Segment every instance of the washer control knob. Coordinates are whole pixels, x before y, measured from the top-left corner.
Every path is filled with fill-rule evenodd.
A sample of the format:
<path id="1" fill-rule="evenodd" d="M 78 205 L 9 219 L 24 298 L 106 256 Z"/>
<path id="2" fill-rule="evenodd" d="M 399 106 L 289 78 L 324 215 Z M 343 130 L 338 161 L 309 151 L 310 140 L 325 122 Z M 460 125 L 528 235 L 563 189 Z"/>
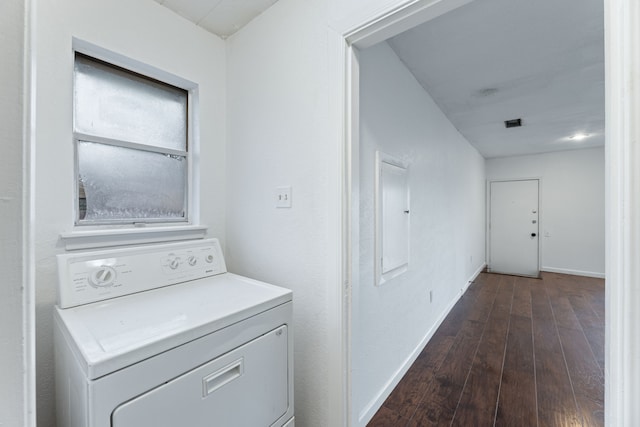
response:
<path id="1" fill-rule="evenodd" d="M 106 266 L 101 266 L 90 274 L 89 281 L 90 285 L 94 287 L 101 288 L 109 287 L 113 285 L 117 276 L 116 271 L 112 267 Z"/>
<path id="2" fill-rule="evenodd" d="M 192 255 L 187 258 L 188 265 L 189 264 L 191 266 L 195 266 L 197 263 L 197 257 L 193 255 Z"/>
<path id="3" fill-rule="evenodd" d="M 214 260 L 214 256 L 210 254 L 208 256 L 207 254 L 206 261 L 208 263 L 212 263 Z"/>
<path id="4" fill-rule="evenodd" d="M 181 261 L 179 257 L 174 257 L 176 258 L 172 258 L 169 262 L 169 267 L 173 270 L 177 269 L 179 266 Z"/>

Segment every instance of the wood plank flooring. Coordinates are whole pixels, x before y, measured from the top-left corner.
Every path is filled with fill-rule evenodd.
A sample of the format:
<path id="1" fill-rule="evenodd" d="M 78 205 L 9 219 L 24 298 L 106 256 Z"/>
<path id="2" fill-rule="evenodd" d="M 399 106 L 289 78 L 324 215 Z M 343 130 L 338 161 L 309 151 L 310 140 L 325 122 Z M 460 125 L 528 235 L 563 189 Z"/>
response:
<path id="1" fill-rule="evenodd" d="M 472 426 L 604 426 L 604 280 L 544 272 L 541 279 L 482 273 L 457 303 L 415 362 L 370 422 L 368 427 Z"/>

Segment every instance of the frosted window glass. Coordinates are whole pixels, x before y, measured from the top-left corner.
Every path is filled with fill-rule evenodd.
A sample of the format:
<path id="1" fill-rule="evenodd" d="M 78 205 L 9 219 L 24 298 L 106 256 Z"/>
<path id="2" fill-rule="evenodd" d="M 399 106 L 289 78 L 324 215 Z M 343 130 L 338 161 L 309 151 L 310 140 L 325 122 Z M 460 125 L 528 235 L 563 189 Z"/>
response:
<path id="1" fill-rule="evenodd" d="M 119 220 L 178 219 L 183 221 L 186 217 L 185 191 L 187 179 L 187 161 L 185 157 L 138 150 L 84 141 L 78 141 L 79 176 L 79 208 L 81 220 L 97 222 Z M 86 208 L 82 209 L 85 202 Z"/>
<path id="2" fill-rule="evenodd" d="M 74 111 L 76 132 L 183 151 L 187 151 L 187 91 L 148 79 L 138 75 L 81 55 L 76 55 L 75 62 Z"/>

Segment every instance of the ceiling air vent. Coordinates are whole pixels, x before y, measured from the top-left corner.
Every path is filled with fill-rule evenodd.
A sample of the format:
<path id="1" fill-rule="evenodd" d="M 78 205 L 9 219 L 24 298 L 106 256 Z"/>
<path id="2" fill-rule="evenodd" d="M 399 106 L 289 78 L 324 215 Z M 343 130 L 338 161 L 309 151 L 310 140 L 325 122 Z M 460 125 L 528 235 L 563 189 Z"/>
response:
<path id="1" fill-rule="evenodd" d="M 505 127 L 508 128 L 518 127 L 522 126 L 522 122 L 521 118 L 517 118 L 519 119 L 514 119 L 505 121 Z"/>

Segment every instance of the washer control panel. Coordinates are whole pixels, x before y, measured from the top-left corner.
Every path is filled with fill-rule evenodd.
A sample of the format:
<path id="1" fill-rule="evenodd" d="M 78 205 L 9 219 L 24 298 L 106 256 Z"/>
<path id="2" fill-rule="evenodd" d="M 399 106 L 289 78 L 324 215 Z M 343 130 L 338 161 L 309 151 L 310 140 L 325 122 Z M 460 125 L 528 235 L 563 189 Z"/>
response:
<path id="1" fill-rule="evenodd" d="M 107 250 L 64 254 L 58 255 L 59 290 L 58 304 L 62 309 L 185 282 L 219 274 L 226 272 L 226 265 L 218 239 L 207 239 L 195 241 L 159 244 Z"/>

